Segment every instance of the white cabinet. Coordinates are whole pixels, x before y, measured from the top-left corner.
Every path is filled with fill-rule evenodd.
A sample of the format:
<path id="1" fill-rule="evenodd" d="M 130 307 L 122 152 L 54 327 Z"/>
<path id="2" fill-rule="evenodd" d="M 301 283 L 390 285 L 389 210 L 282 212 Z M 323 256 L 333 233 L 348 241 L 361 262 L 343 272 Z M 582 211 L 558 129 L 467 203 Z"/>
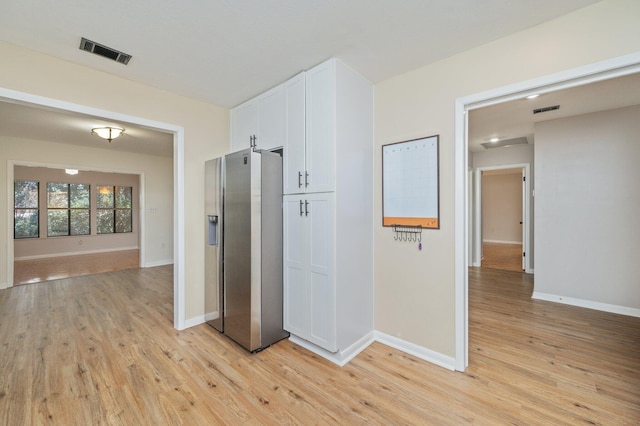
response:
<path id="1" fill-rule="evenodd" d="M 270 150 L 282 147 L 287 143 L 288 138 L 304 138 L 304 72 L 288 81 L 232 109 L 231 114 L 231 152 L 249 148 L 253 137 L 258 149 Z"/>
<path id="2" fill-rule="evenodd" d="M 292 340 L 339 364 L 349 357 L 357 347 L 370 339 L 373 326 L 373 86 L 338 60 L 332 59 L 306 72 L 305 97 L 305 139 L 294 143 L 288 140 L 284 148 L 284 328 L 292 334 Z"/>
<path id="3" fill-rule="evenodd" d="M 284 278 L 285 282 L 284 303 L 284 328 L 294 334 L 331 352 L 337 351 L 336 330 L 336 282 L 334 276 L 335 237 L 334 230 L 334 193 L 318 193 L 302 195 L 288 195 L 284 197 Z"/>
<path id="4" fill-rule="evenodd" d="M 287 141 L 284 151 L 284 194 L 311 192 L 325 192 L 335 190 L 335 169 L 336 93 L 336 71 L 337 61 L 331 60 L 317 66 L 306 72 L 305 93 L 305 136 L 303 140 L 298 139 Z"/>

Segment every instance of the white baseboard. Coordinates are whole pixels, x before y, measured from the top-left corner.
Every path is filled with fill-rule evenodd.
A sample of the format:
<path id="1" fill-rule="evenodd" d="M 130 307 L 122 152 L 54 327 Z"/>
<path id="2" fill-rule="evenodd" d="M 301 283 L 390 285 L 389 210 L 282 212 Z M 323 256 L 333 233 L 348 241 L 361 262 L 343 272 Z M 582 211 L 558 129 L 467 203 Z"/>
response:
<path id="1" fill-rule="evenodd" d="M 204 321 L 209 321 L 214 320 L 219 318 L 219 314 L 218 311 L 212 311 L 214 312 L 206 313 L 205 313 L 204 317 Z"/>
<path id="2" fill-rule="evenodd" d="M 452 371 L 455 371 L 455 359 L 451 357 L 431 350 L 396 337 L 377 331 L 373 332 L 376 341 L 404 352 L 426 361 L 437 365 Z"/>
<path id="3" fill-rule="evenodd" d="M 173 259 L 166 259 L 166 260 L 147 262 L 140 267 L 145 268 L 147 268 L 161 266 L 170 265 L 174 263 Z"/>
<path id="4" fill-rule="evenodd" d="M 121 251 L 134 250 L 138 250 L 140 247 L 135 246 L 133 247 L 125 247 L 106 249 L 89 250 L 83 251 L 65 252 L 46 254 L 30 256 L 15 257 L 14 259 L 15 261 L 26 260 L 32 260 L 39 259 L 60 257 L 81 255 L 86 254 L 95 254 L 112 252 Z"/>
<path id="5" fill-rule="evenodd" d="M 489 239 L 481 241 L 484 243 L 489 243 L 504 244 L 517 245 L 521 245 L 523 244 L 522 241 L 515 241 L 495 240 L 487 240 Z"/>
<path id="6" fill-rule="evenodd" d="M 317 346 L 314 344 L 294 335 L 290 335 L 289 340 L 298 345 L 336 364 L 341 367 L 345 365 L 366 348 L 374 341 L 373 336 L 373 332 L 366 335 L 344 350 L 333 353 Z"/>
<path id="7" fill-rule="evenodd" d="M 0 283 L 0 290 L 3 290 L 8 288 L 8 287 L 7 283 Z"/>
<path id="8" fill-rule="evenodd" d="M 201 315 L 190 319 L 186 319 L 184 323 L 184 329 L 199 325 L 205 323 L 205 315 Z"/>
<path id="9" fill-rule="evenodd" d="M 556 295 L 537 292 L 533 292 L 532 297 L 534 299 L 548 301 L 586 308 L 612 313 L 636 317 L 640 317 L 640 309 L 592 301 L 568 297 Z"/>

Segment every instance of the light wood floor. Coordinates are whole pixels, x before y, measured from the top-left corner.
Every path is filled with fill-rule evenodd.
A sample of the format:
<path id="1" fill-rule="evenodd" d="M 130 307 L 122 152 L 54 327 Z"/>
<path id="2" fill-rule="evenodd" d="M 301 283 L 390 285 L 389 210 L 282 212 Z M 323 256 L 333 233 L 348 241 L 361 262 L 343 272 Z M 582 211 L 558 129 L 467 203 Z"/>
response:
<path id="1" fill-rule="evenodd" d="M 500 424 L 537 425 L 588 424 L 624 425 L 640 422 L 640 319 L 531 300 L 531 276 L 519 273 L 477 268 L 470 270 L 470 366 L 465 373 L 452 372 L 376 342 L 342 369 L 285 340 L 253 356 L 205 324 L 182 331 L 173 330 L 172 267 L 127 270 L 0 290 L 0 424 L 5 425 L 112 425 L 218 424 L 303 425 L 401 424 L 420 425 Z"/>
<path id="2" fill-rule="evenodd" d="M 14 285 L 21 285 L 100 273 L 135 268 L 139 268 L 139 249 L 99 253 L 26 260 L 15 260 L 14 265 Z"/>
<path id="3" fill-rule="evenodd" d="M 491 268 L 522 272 L 522 244 L 507 244 L 483 242 L 483 256 L 481 266 L 485 268 Z"/>

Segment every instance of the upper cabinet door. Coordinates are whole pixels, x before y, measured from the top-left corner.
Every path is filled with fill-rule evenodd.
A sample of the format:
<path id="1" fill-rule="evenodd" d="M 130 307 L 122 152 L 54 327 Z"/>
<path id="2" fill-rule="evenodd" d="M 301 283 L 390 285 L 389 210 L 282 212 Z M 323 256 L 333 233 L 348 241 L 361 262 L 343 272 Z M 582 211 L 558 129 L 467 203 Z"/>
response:
<path id="1" fill-rule="evenodd" d="M 250 138 L 258 133 L 258 105 L 255 98 L 238 106 L 231 111 L 231 152 L 234 152 L 245 149 L 250 147 Z"/>
<path id="2" fill-rule="evenodd" d="M 305 158 L 307 175 L 306 180 L 306 192 L 326 192 L 335 190 L 335 161 L 336 115 L 336 71 L 335 60 L 329 60 L 313 68 L 306 73 L 306 153 Z"/>
<path id="3" fill-rule="evenodd" d="M 258 119 L 258 127 L 256 145 L 258 149 L 270 150 L 284 146 L 284 142 L 286 138 L 286 108 L 285 89 L 283 85 L 280 85 L 257 97 Z"/>
<path id="4" fill-rule="evenodd" d="M 293 194 L 305 192 L 304 180 L 306 168 L 305 165 L 305 72 L 299 74 L 285 83 L 284 87 L 286 103 L 286 136 L 283 154 L 283 185 L 285 194 Z"/>

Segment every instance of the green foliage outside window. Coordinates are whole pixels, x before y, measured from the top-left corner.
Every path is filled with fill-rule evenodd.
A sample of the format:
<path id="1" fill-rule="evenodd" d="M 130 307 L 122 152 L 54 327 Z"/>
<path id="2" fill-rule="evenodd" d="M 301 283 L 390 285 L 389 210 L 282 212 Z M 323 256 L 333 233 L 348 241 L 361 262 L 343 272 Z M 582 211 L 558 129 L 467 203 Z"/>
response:
<path id="1" fill-rule="evenodd" d="M 31 238 L 39 238 L 39 183 L 34 181 L 14 181 L 14 239 Z"/>
<path id="2" fill-rule="evenodd" d="M 97 191 L 97 233 L 100 234 L 132 232 L 132 187 L 118 186 L 98 186 Z"/>

